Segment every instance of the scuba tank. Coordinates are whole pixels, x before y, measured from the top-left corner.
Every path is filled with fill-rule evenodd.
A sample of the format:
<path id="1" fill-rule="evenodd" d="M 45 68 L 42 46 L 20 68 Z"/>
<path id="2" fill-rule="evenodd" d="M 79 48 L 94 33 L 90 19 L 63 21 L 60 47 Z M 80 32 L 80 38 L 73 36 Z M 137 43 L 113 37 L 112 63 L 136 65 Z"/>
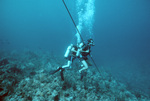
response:
<path id="1" fill-rule="evenodd" d="M 67 58 L 69 56 L 71 49 L 73 45 L 72 43 L 70 46 L 69 45 L 65 53 L 64 57 Z"/>
<path id="2" fill-rule="evenodd" d="M 81 48 L 82 48 L 84 44 L 82 43 L 80 43 L 78 47 L 79 49 L 77 51 L 76 56 L 79 57 Z"/>
<path id="3" fill-rule="evenodd" d="M 77 58 L 78 56 L 79 58 L 80 50 L 79 48 L 76 54 Z"/>

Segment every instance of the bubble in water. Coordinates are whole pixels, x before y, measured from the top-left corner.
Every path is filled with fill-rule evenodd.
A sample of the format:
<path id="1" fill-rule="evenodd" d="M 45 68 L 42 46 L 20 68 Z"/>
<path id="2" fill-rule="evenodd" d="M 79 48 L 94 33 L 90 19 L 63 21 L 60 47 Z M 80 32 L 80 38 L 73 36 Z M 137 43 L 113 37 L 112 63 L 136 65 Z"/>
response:
<path id="1" fill-rule="evenodd" d="M 95 7 L 95 0 L 77 0 L 76 4 L 77 8 L 78 19 L 78 23 L 77 27 L 79 30 L 81 34 L 83 30 L 87 30 L 85 31 L 89 33 L 86 33 L 87 38 L 88 37 L 92 37 L 93 35 L 92 31 L 94 19 Z M 80 43 L 81 41 L 81 39 L 79 34 L 77 31 L 76 35 L 77 39 L 77 43 Z"/>

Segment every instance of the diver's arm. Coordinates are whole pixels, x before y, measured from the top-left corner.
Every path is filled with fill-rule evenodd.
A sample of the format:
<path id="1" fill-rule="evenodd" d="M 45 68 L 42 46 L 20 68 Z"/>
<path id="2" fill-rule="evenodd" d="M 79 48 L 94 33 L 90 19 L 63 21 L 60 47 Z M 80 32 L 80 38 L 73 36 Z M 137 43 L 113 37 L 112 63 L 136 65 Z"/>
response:
<path id="1" fill-rule="evenodd" d="M 81 50 L 79 51 L 82 52 L 87 52 L 88 54 L 89 50 L 89 49 L 85 51 Z"/>
<path id="2" fill-rule="evenodd" d="M 77 51 L 73 49 L 74 50 L 70 50 L 73 52 L 77 52 Z"/>

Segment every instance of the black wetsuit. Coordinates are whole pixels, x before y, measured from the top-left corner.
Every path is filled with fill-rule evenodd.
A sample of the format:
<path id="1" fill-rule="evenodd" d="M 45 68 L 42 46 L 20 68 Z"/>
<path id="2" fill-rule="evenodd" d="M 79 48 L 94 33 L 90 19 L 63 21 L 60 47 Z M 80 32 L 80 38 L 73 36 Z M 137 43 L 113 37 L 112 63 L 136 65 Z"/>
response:
<path id="1" fill-rule="evenodd" d="M 82 51 L 85 51 L 89 50 L 89 52 L 81 52 L 81 55 L 80 60 L 87 60 L 88 59 L 87 56 L 90 55 L 91 50 L 90 49 L 91 47 L 87 44 L 82 47 Z"/>

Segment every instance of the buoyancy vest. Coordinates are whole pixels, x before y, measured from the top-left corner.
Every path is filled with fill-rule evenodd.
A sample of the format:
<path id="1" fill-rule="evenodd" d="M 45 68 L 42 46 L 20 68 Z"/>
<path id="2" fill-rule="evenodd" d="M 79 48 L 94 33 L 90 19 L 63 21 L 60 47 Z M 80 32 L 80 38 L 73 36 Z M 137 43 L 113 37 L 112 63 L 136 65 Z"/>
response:
<path id="1" fill-rule="evenodd" d="M 85 51 L 89 50 L 89 52 L 81 52 L 82 57 L 83 56 L 85 56 L 89 55 L 91 50 L 90 49 L 91 47 L 90 46 L 86 44 L 86 46 L 85 44 L 82 48 L 83 51 Z"/>

